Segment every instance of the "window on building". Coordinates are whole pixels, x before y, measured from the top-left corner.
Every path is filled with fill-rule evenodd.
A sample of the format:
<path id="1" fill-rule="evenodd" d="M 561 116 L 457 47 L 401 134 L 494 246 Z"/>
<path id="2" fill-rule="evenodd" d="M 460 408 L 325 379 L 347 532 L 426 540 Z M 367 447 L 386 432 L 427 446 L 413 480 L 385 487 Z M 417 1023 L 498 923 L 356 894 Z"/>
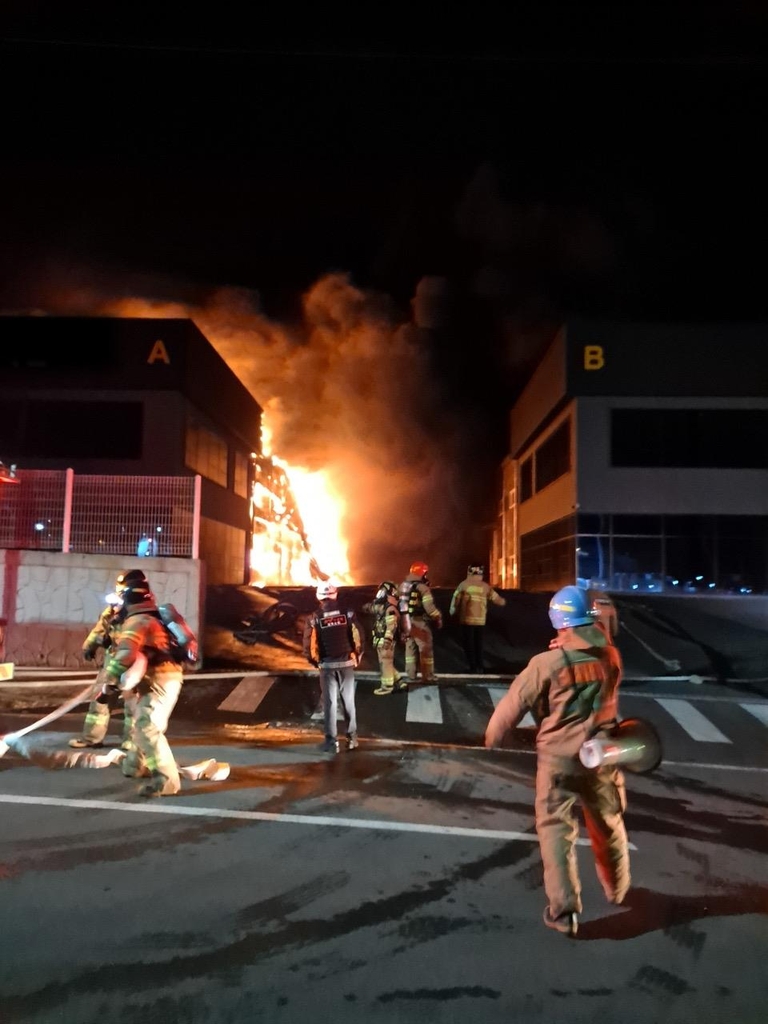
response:
<path id="1" fill-rule="evenodd" d="M 768 446 L 764 443 L 768 434 L 768 410 L 698 409 L 613 409 L 611 413 L 611 464 L 618 467 L 723 468 L 768 468 Z"/>
<path id="2" fill-rule="evenodd" d="M 566 419 L 539 447 L 535 453 L 536 464 L 535 479 L 536 492 L 539 491 L 569 471 L 571 463 L 570 454 L 570 420 Z"/>
<path id="3" fill-rule="evenodd" d="M 52 458 L 140 459 L 142 454 L 143 426 L 143 404 L 139 402 L 107 402 L 30 400 L 27 404 L 26 421 L 19 454 L 31 458 Z M 119 424 L 119 429 L 114 429 L 114 424 Z"/>
<path id="4" fill-rule="evenodd" d="M 521 536 L 520 541 L 520 584 L 522 589 L 527 590 L 557 589 L 566 582 L 573 581 L 575 548 L 575 516 L 569 516 Z"/>
<path id="5" fill-rule="evenodd" d="M 531 455 L 520 464 L 520 499 L 521 503 L 531 498 L 533 494 L 533 458 Z"/>
<path id="6" fill-rule="evenodd" d="M 191 469 L 225 488 L 227 487 L 227 461 L 228 451 L 226 442 L 213 431 L 190 419 L 187 425 L 185 453 L 185 463 Z"/>
<path id="7" fill-rule="evenodd" d="M 248 458 L 239 451 L 234 451 L 234 458 L 233 490 L 236 495 L 246 498 L 248 497 L 248 470 L 249 462 Z"/>

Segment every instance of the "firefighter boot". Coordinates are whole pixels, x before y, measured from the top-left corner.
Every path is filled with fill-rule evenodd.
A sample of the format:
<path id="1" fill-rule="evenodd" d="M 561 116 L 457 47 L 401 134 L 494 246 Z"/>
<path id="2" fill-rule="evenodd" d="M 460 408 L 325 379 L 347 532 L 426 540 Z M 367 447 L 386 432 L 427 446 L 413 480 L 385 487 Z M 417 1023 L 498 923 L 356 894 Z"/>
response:
<path id="1" fill-rule="evenodd" d="M 150 780 L 147 784 L 140 788 L 139 795 L 143 797 L 156 797 L 176 795 L 179 790 L 175 788 L 171 780 L 161 772 L 155 771 L 151 773 Z"/>

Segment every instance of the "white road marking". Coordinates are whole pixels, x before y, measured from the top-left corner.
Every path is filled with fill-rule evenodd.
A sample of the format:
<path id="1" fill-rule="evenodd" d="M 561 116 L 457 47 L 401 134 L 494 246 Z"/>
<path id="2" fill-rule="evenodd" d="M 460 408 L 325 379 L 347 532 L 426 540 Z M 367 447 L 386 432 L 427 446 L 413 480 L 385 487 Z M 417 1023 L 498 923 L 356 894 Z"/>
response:
<path id="1" fill-rule="evenodd" d="M 730 744 L 731 740 L 727 737 L 687 700 L 669 700 L 657 698 L 657 703 L 664 708 L 693 739 L 701 742 L 724 743 Z"/>
<path id="2" fill-rule="evenodd" d="M 508 691 L 509 687 L 489 686 L 487 688 L 495 709 Z M 529 711 L 519 723 L 518 728 L 536 727 L 536 723 Z"/>
<path id="3" fill-rule="evenodd" d="M 444 826 L 386 820 L 370 820 L 329 816 L 319 816 L 225 809 L 221 808 L 151 803 L 147 804 L 129 804 L 116 801 L 74 799 L 0 794 L 0 803 L 23 805 L 117 811 L 226 819 L 232 819 L 304 825 L 363 829 L 368 830 L 427 834 L 492 840 L 517 841 L 538 843 L 536 833 L 499 830 L 480 829 L 456 826 Z M 577 845 L 590 846 L 589 838 L 578 838 Z M 637 850 L 636 845 L 629 843 L 630 849 Z"/>
<path id="4" fill-rule="evenodd" d="M 755 717 L 764 724 L 768 726 L 768 704 L 746 703 L 740 703 L 740 707 Z"/>
<path id="5" fill-rule="evenodd" d="M 241 681 L 219 705 L 217 710 L 224 711 L 250 713 L 255 712 L 275 682 L 275 676 L 257 676 L 248 674 Z"/>
<path id="6" fill-rule="evenodd" d="M 408 690 L 407 698 L 406 721 L 411 722 L 438 724 L 443 722 L 442 709 L 438 687 L 433 686 Z"/>

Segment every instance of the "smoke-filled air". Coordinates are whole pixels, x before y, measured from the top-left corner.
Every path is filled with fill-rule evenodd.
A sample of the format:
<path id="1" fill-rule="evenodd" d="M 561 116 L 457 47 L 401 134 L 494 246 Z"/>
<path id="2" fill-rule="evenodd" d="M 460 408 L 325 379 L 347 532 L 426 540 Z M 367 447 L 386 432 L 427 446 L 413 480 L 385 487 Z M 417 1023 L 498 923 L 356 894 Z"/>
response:
<path id="1" fill-rule="evenodd" d="M 289 328 L 264 318 L 249 292 L 223 288 L 201 304 L 168 302 L 139 296 L 124 298 L 80 288 L 57 290 L 57 297 L 44 305 L 48 314 L 192 318 L 262 407 L 271 452 L 292 467 L 322 474 L 339 510 L 339 530 L 347 546 L 348 566 L 320 566 L 341 582 L 364 584 L 387 578 L 402 579 L 413 560 L 428 560 L 434 583 L 453 584 L 463 556 L 462 537 L 469 520 L 462 498 L 461 475 L 466 462 L 458 425 L 452 421 L 431 370 L 428 332 L 412 321 L 399 322 L 387 297 L 357 289 L 345 274 L 335 273 L 319 279 L 303 297 L 303 323 Z M 312 509 L 304 507 L 298 494 L 299 509 L 315 552 L 322 548 L 322 539 L 312 533 Z"/>

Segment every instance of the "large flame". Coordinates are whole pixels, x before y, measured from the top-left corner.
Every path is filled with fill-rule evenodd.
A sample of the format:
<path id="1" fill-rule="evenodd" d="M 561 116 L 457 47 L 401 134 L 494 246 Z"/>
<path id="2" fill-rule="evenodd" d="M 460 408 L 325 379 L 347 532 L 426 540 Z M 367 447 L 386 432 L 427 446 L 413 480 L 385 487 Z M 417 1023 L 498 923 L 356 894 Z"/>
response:
<path id="1" fill-rule="evenodd" d="M 345 501 L 334 489 L 325 471 L 311 471 L 303 467 L 290 465 L 271 452 L 271 429 L 262 419 L 262 455 L 253 454 L 254 478 L 251 502 L 253 533 L 250 561 L 250 582 L 254 585 L 310 585 L 321 579 L 333 578 L 336 583 L 351 583 L 346 541 L 341 530 L 345 509 Z"/>

